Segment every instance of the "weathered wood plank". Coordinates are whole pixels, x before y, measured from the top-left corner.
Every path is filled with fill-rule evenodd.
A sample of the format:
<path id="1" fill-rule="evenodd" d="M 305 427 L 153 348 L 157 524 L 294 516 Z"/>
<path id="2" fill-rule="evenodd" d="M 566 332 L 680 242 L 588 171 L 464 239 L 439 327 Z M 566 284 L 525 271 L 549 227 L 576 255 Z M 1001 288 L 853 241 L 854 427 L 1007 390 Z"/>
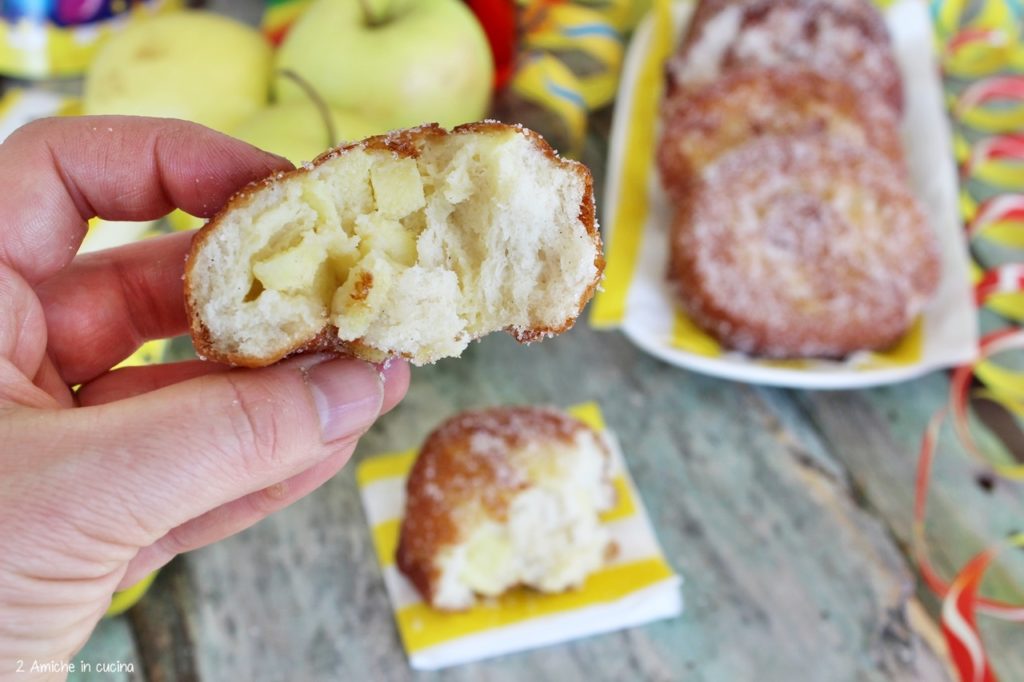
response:
<path id="1" fill-rule="evenodd" d="M 147 679 L 144 673 L 140 655 L 130 626 L 125 616 L 102 620 L 85 647 L 71 659 L 76 665 L 76 672 L 69 674 L 69 682 L 143 682 Z"/>
<path id="2" fill-rule="evenodd" d="M 566 404 L 596 398 L 624 443 L 631 468 L 671 562 L 684 574 L 688 611 L 681 619 L 420 677 L 451 679 L 679 679 L 711 680 L 856 679 L 944 679 L 945 667 L 907 617 L 915 581 L 884 526 L 855 503 L 844 471 L 814 431 L 788 428 L 759 390 L 687 374 L 641 355 L 618 335 L 579 330 L 527 350 L 504 338 L 491 338 L 470 348 L 463 358 L 416 371 L 408 399 L 366 436 L 357 456 L 414 445 L 440 420 L 466 407 L 517 402 Z M 313 496 L 242 535 L 189 555 L 196 660 L 201 679 L 243 678 L 257 680 L 338 678 L 407 679 L 411 676 L 396 636 L 350 467 Z"/>
<path id="3" fill-rule="evenodd" d="M 910 542 L 914 477 L 921 437 L 930 416 L 946 403 L 949 381 L 940 373 L 906 384 L 860 392 L 838 393 L 791 393 L 762 390 L 766 402 L 787 426 L 819 440 L 820 446 L 831 452 L 847 471 L 863 503 L 885 520 L 897 541 L 906 549 Z M 964 565 L 969 558 L 989 544 L 1024 526 L 1024 488 L 1003 482 L 990 489 L 976 483 L 977 468 L 958 445 L 949 426 L 943 432 L 932 476 L 933 488 L 929 504 L 928 538 L 936 566 L 947 578 Z M 1020 626 L 981 619 L 981 625 L 993 662 L 1003 679 L 1024 679 L 1024 633 Z M 985 583 L 985 594 L 1024 604 L 1024 553 L 1014 552 L 1004 555 Z M 922 597 L 935 613 L 935 601 L 922 591 Z"/>
<path id="4" fill-rule="evenodd" d="M 147 595 L 128 614 L 137 642 L 144 670 L 149 682 L 197 682 L 200 678 L 196 669 L 194 653 L 196 644 L 190 619 L 193 593 L 187 572 L 182 562 L 178 561 L 170 564 L 161 571 Z"/>

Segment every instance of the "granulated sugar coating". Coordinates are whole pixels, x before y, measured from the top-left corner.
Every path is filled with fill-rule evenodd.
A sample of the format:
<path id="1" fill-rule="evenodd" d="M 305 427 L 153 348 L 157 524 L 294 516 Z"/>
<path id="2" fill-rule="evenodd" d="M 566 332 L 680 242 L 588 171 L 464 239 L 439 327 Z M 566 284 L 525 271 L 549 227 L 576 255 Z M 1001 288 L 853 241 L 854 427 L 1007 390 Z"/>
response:
<path id="1" fill-rule="evenodd" d="M 598 512 L 611 506 L 614 496 L 610 483 L 610 454 L 601 436 L 581 422 L 557 410 L 532 407 L 509 407 L 462 413 L 443 424 L 427 438 L 407 482 L 406 508 L 397 555 L 398 566 L 430 602 L 439 608 L 460 609 L 472 605 L 476 595 L 494 596 L 519 583 L 547 591 L 559 591 L 580 583 L 588 573 L 601 565 L 608 548 L 608 535 L 598 522 Z"/>
<path id="2" fill-rule="evenodd" d="M 941 271 L 936 239 L 920 207 L 894 165 L 869 151 L 829 135 L 769 136 L 728 153 L 706 167 L 700 181 L 694 184 L 687 201 L 680 204 L 671 239 L 670 278 L 688 315 L 725 345 L 740 351 L 770 357 L 841 357 L 860 349 L 879 349 L 891 345 L 904 334 L 936 289 Z"/>
<path id="3" fill-rule="evenodd" d="M 718 80 L 694 90 L 678 90 L 665 101 L 662 108 L 663 131 L 658 150 L 658 160 L 663 183 L 670 193 L 684 192 L 703 167 L 724 153 L 761 136 L 824 133 L 844 139 L 857 146 L 869 146 L 899 165 L 903 165 L 903 150 L 895 114 L 877 98 L 864 98 L 842 81 L 828 79 L 805 67 L 791 65 L 784 68 L 761 68 L 730 72 Z"/>
<path id="4" fill-rule="evenodd" d="M 865 0 L 844 0 L 840 2 L 817 0 L 744 0 L 734 3 L 702 2 L 680 51 L 669 63 L 668 69 L 673 86 L 692 88 L 711 82 L 730 70 L 761 66 L 774 67 L 799 64 L 812 69 L 826 77 L 846 81 L 862 94 L 881 97 L 896 112 L 902 111 L 902 91 L 898 68 L 894 60 L 885 26 L 877 11 Z"/>

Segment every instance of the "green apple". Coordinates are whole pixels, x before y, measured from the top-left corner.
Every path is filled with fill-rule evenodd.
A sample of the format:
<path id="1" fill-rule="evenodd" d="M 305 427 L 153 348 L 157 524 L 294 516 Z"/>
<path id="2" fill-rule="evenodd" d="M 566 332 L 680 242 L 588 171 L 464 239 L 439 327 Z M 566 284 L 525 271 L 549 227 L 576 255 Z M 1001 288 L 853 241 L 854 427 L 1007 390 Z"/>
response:
<path id="1" fill-rule="evenodd" d="M 322 108 L 323 102 L 306 99 L 275 104 L 260 110 L 243 121 L 228 132 L 234 136 L 267 151 L 283 156 L 296 165 L 311 160 L 329 147 L 348 141 L 353 141 L 387 131 L 354 113 Z M 167 216 L 172 229 L 184 231 L 201 227 L 205 220 L 177 210 Z M 331 127 L 325 122 L 324 116 L 329 111 Z"/>
<path id="2" fill-rule="evenodd" d="M 283 156 L 296 165 L 313 159 L 327 148 L 344 141 L 353 141 L 387 131 L 356 114 L 330 109 L 331 131 L 324 119 L 324 114 L 316 104 L 308 100 L 296 100 L 272 105 L 257 112 L 229 131 L 234 136 L 267 151 Z"/>
<path id="3" fill-rule="evenodd" d="M 276 70 L 291 70 L 303 78 L 334 107 L 355 112 L 387 129 L 406 127 L 434 121 L 448 127 L 484 117 L 490 101 L 494 67 L 488 41 L 477 19 L 461 0 L 399 0 L 391 3 L 366 0 L 315 0 L 290 29 L 276 56 Z M 274 90 L 281 102 L 304 98 L 301 88 L 289 79 L 277 77 Z"/>
<path id="4" fill-rule="evenodd" d="M 203 11 L 180 11 L 133 22 L 104 42 L 89 67 L 84 86 L 83 111 L 87 114 L 126 114 L 174 117 L 193 121 L 225 132 L 267 104 L 269 95 L 270 71 L 273 57 L 270 45 L 257 30 L 226 17 Z"/>

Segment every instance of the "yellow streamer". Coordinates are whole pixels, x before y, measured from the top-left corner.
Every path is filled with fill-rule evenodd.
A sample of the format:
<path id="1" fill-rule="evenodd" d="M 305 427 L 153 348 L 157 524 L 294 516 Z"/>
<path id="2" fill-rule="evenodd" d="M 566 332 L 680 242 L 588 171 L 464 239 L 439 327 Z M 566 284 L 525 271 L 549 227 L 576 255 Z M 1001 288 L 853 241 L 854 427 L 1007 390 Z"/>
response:
<path id="1" fill-rule="evenodd" d="M 977 378 L 988 388 L 1004 396 L 1009 396 L 1018 401 L 1024 401 L 1024 372 L 1012 370 L 999 365 L 990 360 L 986 360 L 975 366 L 974 372 Z"/>
<path id="2" fill-rule="evenodd" d="M 1024 221 L 1014 220 L 1002 220 L 990 223 L 975 233 L 975 235 L 1006 247 L 1024 249 Z"/>
<path id="3" fill-rule="evenodd" d="M 977 180 L 1002 189 L 1013 190 L 1024 186 L 1024 164 L 1013 162 L 991 160 L 978 163 L 971 167 L 971 177 Z"/>
<path id="4" fill-rule="evenodd" d="M 159 363 L 163 358 L 169 341 L 165 339 L 158 339 L 149 341 L 145 343 L 131 355 L 115 367 L 123 367 L 140 366 Z"/>
<path id="5" fill-rule="evenodd" d="M 961 123 L 975 129 L 987 132 L 1003 132 L 1019 130 L 1024 127 L 1024 105 L 1017 105 L 1010 107 L 1001 108 L 973 107 L 959 110 L 958 115 Z"/>
<path id="6" fill-rule="evenodd" d="M 595 109 L 606 105 L 614 99 L 617 89 L 624 48 L 621 38 L 615 27 L 598 12 L 579 6 L 565 4 L 548 7 L 543 13 L 541 21 L 528 32 L 524 40 L 524 46 L 530 49 L 545 50 L 556 54 L 577 53 L 583 54 L 599 67 L 595 69 L 587 69 L 585 73 L 574 72 L 579 82 L 579 90 L 588 108 Z"/>
<path id="7" fill-rule="evenodd" d="M 1024 293 L 1016 292 L 1005 292 L 991 295 L 985 302 L 985 307 L 994 312 L 1008 319 L 1020 322 L 1024 320 Z"/>
<path id="8" fill-rule="evenodd" d="M 933 0 L 931 4 L 933 20 L 937 38 L 944 43 L 961 27 L 961 19 L 968 4 L 969 0 Z"/>
<path id="9" fill-rule="evenodd" d="M 525 57 L 523 64 L 515 74 L 509 87 L 526 100 L 532 102 L 554 113 L 564 125 L 570 139 L 568 153 L 572 156 L 578 156 L 582 148 L 586 127 L 588 109 L 579 80 L 565 64 L 551 55 L 538 52 Z"/>
<path id="10" fill-rule="evenodd" d="M 158 571 L 154 571 L 134 585 L 124 590 L 115 593 L 105 615 L 107 617 L 111 617 L 119 615 L 123 613 L 136 604 L 148 590 L 158 573 Z"/>
<path id="11" fill-rule="evenodd" d="M 634 28 L 637 22 L 650 8 L 650 0 L 577 0 L 576 4 L 583 6 L 598 13 L 618 31 L 623 35 Z"/>
<path id="12" fill-rule="evenodd" d="M 978 203 L 969 192 L 966 187 L 961 187 L 959 195 L 959 205 L 961 214 L 965 221 L 969 221 L 973 220 L 977 213 L 978 207 Z"/>
<path id="13" fill-rule="evenodd" d="M 965 162 L 971 157 L 971 147 L 970 143 L 963 134 L 958 131 L 954 131 L 953 138 L 953 151 L 955 160 L 959 165 Z"/>

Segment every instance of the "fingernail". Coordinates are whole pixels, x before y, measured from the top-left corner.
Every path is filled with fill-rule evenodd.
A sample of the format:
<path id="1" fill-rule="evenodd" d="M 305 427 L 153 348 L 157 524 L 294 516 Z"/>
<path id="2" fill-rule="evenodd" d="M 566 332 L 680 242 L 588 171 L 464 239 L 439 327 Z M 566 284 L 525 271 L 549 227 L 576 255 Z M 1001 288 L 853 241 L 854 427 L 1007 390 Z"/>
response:
<path id="1" fill-rule="evenodd" d="M 307 369 L 305 374 L 320 420 L 322 439 L 326 443 L 345 437 L 358 436 L 370 426 L 379 415 L 383 400 L 383 383 L 378 371 L 370 364 L 349 359 L 323 362 Z"/>

